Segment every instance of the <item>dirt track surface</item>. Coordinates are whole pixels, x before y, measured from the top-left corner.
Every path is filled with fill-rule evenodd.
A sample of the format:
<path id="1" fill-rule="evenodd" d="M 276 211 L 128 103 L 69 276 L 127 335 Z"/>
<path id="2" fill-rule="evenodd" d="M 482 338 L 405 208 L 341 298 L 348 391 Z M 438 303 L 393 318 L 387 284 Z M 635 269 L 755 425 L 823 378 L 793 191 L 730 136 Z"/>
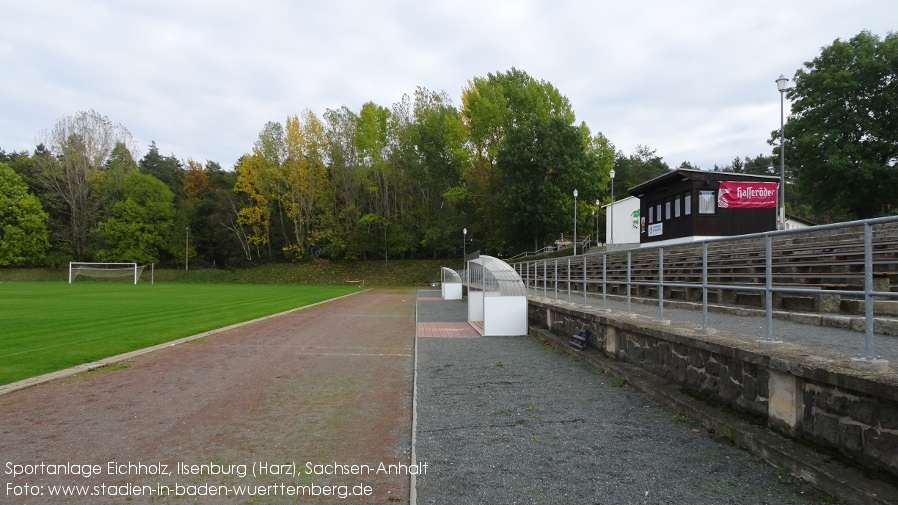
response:
<path id="1" fill-rule="evenodd" d="M 376 472 L 381 465 L 409 464 L 415 323 L 413 292 L 369 291 L 136 358 L 127 369 L 104 371 L 41 385 L 0 397 L 0 503 L 409 503 L 409 469 L 384 467 L 390 474 Z M 52 484 L 82 485 L 91 493 L 102 492 L 107 496 L 53 498 L 47 494 Z M 194 496 L 204 492 L 234 490 L 218 486 L 265 486 L 266 496 Z M 68 472 L 85 473 L 86 465 L 99 465 L 99 476 L 49 475 L 67 467 Z M 177 474 L 178 463 L 207 466 L 201 475 Z M 318 492 L 318 496 L 287 497 L 289 486 L 309 486 L 305 492 Z M 11 465 L 38 465 L 29 475 L 10 476 Z M 316 468 L 326 474 L 308 475 L 306 464 L 330 466 Z M 295 463 L 297 475 L 279 465 Z M 229 471 L 246 472 L 245 477 L 221 474 Z M 369 486 L 370 496 L 351 496 L 368 490 L 357 486 Z M 269 467 L 269 475 L 259 475 L 263 463 Z M 170 475 L 155 475 L 164 464 Z M 117 467 L 131 474 L 110 475 Z M 178 485 L 184 486 L 181 499 L 175 497 Z M 323 495 L 349 493 L 347 499 Z M 357 469 L 374 473 L 345 475 Z M 42 496 L 14 496 L 39 491 Z M 108 496 L 125 492 L 132 496 Z"/>

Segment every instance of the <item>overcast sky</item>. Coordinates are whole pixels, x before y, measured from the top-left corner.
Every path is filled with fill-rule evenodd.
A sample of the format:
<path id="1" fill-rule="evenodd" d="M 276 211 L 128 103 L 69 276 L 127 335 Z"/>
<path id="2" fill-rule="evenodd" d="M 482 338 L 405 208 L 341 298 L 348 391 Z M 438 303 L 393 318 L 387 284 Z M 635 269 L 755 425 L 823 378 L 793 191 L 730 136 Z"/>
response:
<path id="1" fill-rule="evenodd" d="M 569 98 L 578 119 L 606 135 L 620 152 L 630 155 L 640 143 L 654 149 L 673 168 L 685 160 L 705 169 L 726 165 L 736 157 L 770 154 L 769 134 L 780 127 L 780 97 L 774 81 L 781 73 L 788 77 L 837 38 L 847 40 L 865 29 L 881 37 L 898 29 L 898 4 L 895 0 L 709 1 L 516 1 L 212 0 L 95 1 L 83 0 L 0 0 L 0 147 L 8 151 L 33 150 L 41 134 L 63 117 L 91 109 L 128 128 L 143 151 L 154 140 L 163 155 L 216 161 L 229 170 L 242 154 L 249 152 L 264 124 L 310 109 L 321 117 L 327 109 L 346 106 L 357 112 L 369 100 L 387 108 L 419 87 L 446 92 L 458 106 L 462 89 L 470 79 L 516 68 L 553 85 Z"/>

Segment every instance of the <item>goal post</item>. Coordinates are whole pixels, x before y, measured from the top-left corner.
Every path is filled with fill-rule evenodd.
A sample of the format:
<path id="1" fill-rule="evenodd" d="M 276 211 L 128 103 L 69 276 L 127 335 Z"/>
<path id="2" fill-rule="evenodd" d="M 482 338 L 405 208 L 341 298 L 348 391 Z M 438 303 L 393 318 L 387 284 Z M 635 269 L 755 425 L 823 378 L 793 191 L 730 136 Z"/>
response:
<path id="1" fill-rule="evenodd" d="M 112 263 L 90 262 L 69 262 L 69 276 L 68 281 L 70 285 L 78 275 L 93 277 L 107 278 L 116 277 L 133 277 L 134 284 L 137 284 L 139 278 L 143 270 L 144 266 L 140 266 L 135 263 Z"/>

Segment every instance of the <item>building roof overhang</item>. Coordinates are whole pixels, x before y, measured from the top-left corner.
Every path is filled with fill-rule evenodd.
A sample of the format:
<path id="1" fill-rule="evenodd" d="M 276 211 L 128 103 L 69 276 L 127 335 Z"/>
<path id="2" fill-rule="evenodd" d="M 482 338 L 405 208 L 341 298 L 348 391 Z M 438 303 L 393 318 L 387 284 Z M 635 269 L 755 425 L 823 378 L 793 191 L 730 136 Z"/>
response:
<path id="1" fill-rule="evenodd" d="M 676 169 L 628 189 L 628 193 L 633 196 L 640 198 L 646 194 L 662 190 L 672 185 L 688 181 L 742 181 L 779 182 L 779 176 L 747 174 L 729 172 L 723 172 L 687 169 Z"/>

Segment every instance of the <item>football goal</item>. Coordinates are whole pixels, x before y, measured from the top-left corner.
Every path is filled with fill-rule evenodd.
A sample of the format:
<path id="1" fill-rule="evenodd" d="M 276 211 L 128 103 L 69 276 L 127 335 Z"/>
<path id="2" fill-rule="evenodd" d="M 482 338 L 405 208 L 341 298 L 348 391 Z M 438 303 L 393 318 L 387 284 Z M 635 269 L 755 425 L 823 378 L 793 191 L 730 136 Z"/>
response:
<path id="1" fill-rule="evenodd" d="M 117 277 L 132 277 L 136 285 L 145 266 L 140 266 L 135 263 L 107 263 L 85 262 L 69 262 L 69 284 L 79 275 L 90 277 L 108 278 Z"/>

